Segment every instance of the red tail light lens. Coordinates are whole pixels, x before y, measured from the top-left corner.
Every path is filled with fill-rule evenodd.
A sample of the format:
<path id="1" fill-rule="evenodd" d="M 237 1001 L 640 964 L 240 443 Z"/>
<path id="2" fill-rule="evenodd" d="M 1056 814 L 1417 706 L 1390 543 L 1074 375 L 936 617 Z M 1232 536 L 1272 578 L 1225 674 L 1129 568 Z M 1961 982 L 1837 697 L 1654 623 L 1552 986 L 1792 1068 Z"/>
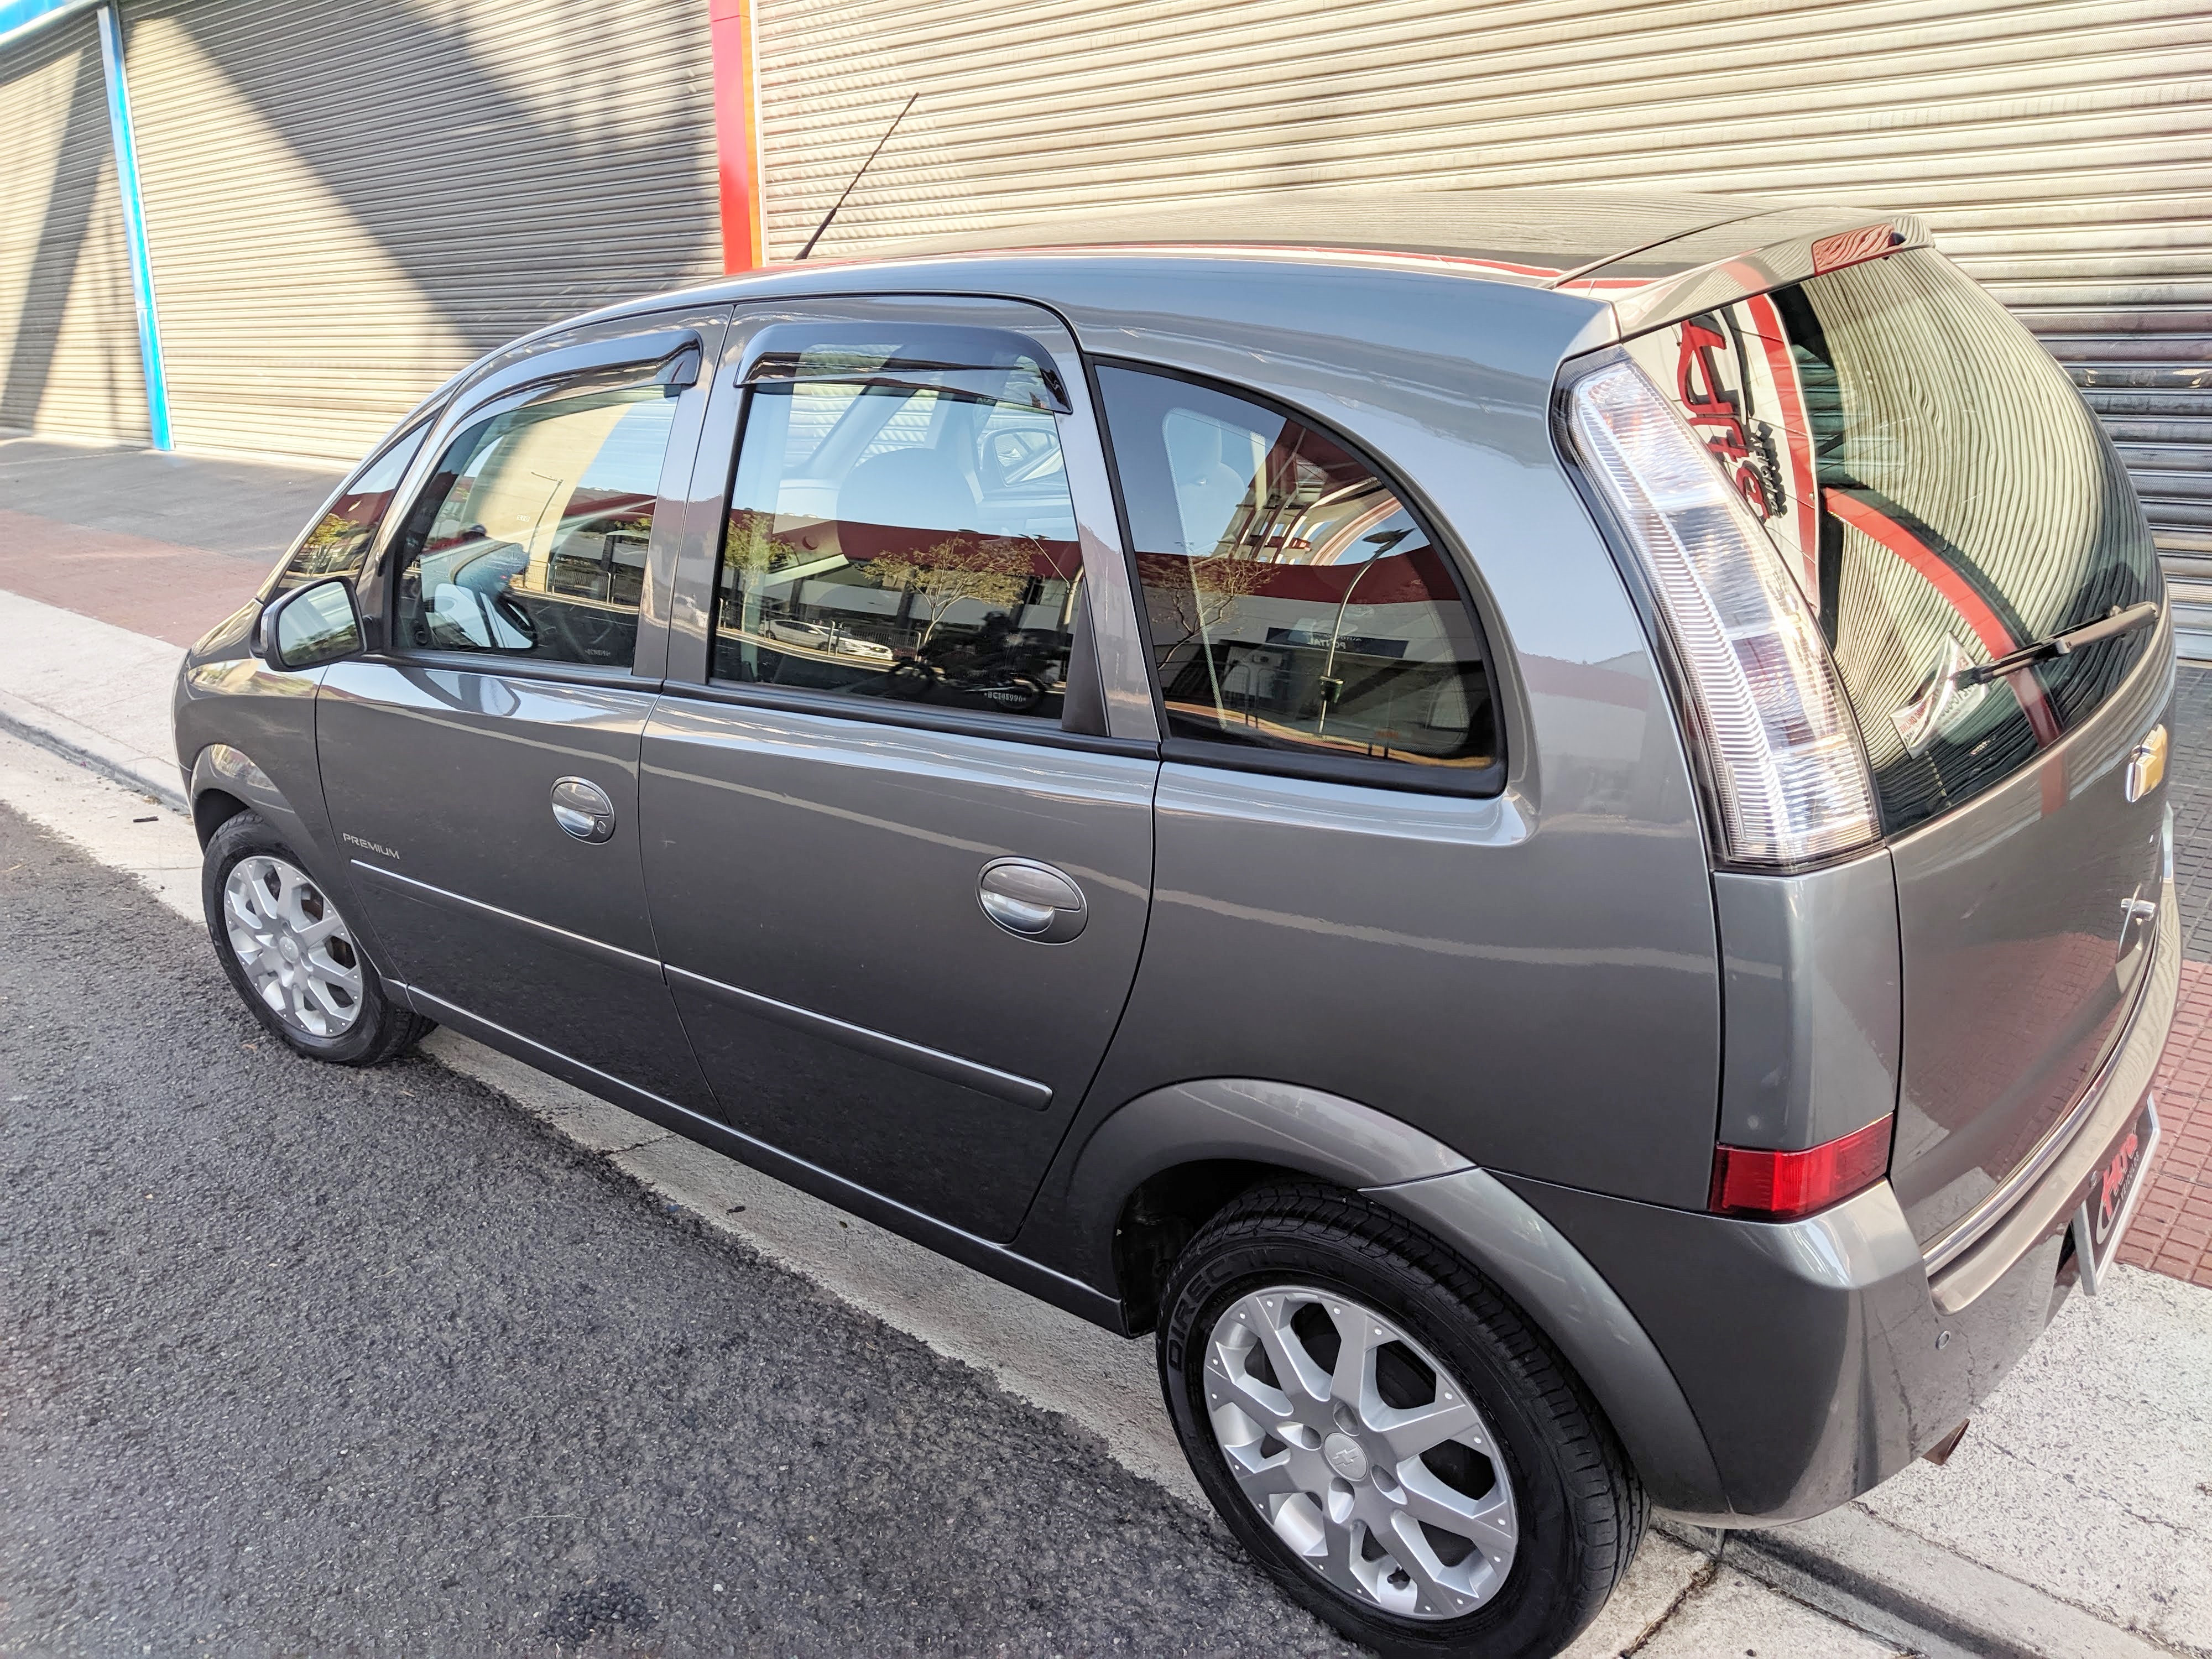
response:
<path id="1" fill-rule="evenodd" d="M 1715 1213 L 1774 1220 L 1793 1219 L 1824 1209 L 1872 1186 L 1887 1174 L 1893 1119 L 1886 1116 L 1850 1134 L 1812 1148 L 1797 1151 L 1777 1151 L 1717 1146 L 1708 1207 Z"/>

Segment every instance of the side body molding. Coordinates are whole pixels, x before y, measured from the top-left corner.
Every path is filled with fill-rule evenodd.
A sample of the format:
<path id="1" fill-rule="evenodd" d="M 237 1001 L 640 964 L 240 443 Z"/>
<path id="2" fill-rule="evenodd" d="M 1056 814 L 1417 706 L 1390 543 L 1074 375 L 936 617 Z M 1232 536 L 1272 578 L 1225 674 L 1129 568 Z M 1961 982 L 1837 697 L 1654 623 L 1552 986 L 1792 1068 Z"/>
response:
<path id="1" fill-rule="evenodd" d="M 1070 1271 L 1100 1286 L 1115 1284 L 1112 1248 L 1124 1203 L 1144 1180 L 1179 1165 L 1215 1159 L 1274 1164 L 1358 1190 L 1439 1237 L 1496 1282 L 1553 1342 L 1598 1400 L 1658 1507 L 1714 1520 L 1729 1511 L 1718 1470 L 1681 1389 L 1650 1337 L 1603 1278 L 1562 1234 L 1510 1188 L 1431 1136 L 1366 1105 L 1320 1091 L 1254 1079 L 1212 1079 L 1178 1084 L 1138 1097 L 1108 1117 L 1084 1146 L 1069 1177 L 1063 1208 L 1065 1238 L 1083 1257 Z M 1038 1256 L 1051 1259 L 1042 1240 L 1023 1240 Z"/>

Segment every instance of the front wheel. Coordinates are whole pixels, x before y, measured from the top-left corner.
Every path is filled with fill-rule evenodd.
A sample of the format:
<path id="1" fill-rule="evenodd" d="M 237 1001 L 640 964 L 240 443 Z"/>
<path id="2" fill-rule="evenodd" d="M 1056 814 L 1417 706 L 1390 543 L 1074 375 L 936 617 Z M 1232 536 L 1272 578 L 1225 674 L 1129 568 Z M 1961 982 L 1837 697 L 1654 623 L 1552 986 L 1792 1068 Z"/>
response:
<path id="1" fill-rule="evenodd" d="M 210 933 L 226 975 L 261 1024 L 304 1055 L 337 1064 L 369 1066 L 398 1054 L 432 1028 L 432 1024 L 392 1001 L 339 911 L 265 820 L 249 811 L 227 819 L 209 840 L 204 860 L 203 899 Z"/>
<path id="2" fill-rule="evenodd" d="M 1450 1252 L 1389 1212 L 1339 1188 L 1298 1185 L 1261 1188 L 1236 1200 L 1203 1228 L 1178 1258 L 1164 1297 L 1158 1344 L 1164 1389 L 1178 1437 L 1199 1481 L 1239 1540 L 1291 1595 L 1350 1637 L 1387 1655 L 1521 1659 L 1555 1654 L 1595 1617 L 1633 1558 L 1649 1506 L 1607 1425 L 1562 1360 L 1493 1286 Z"/>

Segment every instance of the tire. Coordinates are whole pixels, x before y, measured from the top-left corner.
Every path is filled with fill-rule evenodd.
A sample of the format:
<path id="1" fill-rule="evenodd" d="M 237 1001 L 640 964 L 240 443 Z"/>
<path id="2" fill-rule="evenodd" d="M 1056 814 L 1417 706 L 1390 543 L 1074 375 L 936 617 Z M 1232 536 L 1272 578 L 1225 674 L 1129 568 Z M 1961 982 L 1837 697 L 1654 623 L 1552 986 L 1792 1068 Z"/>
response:
<path id="1" fill-rule="evenodd" d="M 1649 1503 L 1607 1423 L 1566 1364 L 1492 1283 L 1430 1237 L 1360 1196 L 1322 1184 L 1263 1187 L 1231 1200 L 1178 1255 L 1164 1294 L 1157 1342 L 1164 1389 L 1176 1432 L 1196 1478 L 1238 1540 L 1292 1597 L 1355 1641 L 1400 1659 L 1533 1659 L 1557 1653 L 1594 1619 L 1630 1565 L 1648 1521 Z M 1401 1456 L 1446 1430 L 1450 1437 Z"/>
<path id="2" fill-rule="evenodd" d="M 216 956 L 240 998 L 263 1026 L 302 1055 L 334 1064 L 366 1067 L 381 1063 L 406 1050 L 434 1025 L 393 1001 L 344 921 L 283 839 L 258 816 L 248 810 L 225 821 L 208 841 L 203 868 L 203 906 Z"/>

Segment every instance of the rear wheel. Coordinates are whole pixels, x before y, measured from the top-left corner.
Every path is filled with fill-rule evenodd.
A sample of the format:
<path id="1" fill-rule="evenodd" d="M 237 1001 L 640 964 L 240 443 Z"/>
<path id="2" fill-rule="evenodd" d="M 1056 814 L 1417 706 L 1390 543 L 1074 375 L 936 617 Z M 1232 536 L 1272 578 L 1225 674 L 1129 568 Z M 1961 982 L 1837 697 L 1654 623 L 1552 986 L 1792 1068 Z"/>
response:
<path id="1" fill-rule="evenodd" d="M 210 936 L 228 978 L 260 1023 L 301 1054 L 338 1064 L 372 1066 L 398 1054 L 432 1028 L 431 1023 L 392 1002 L 340 912 L 266 821 L 249 811 L 226 820 L 210 839 L 204 862 L 203 899 Z"/>
<path id="2" fill-rule="evenodd" d="M 1388 1655 L 1551 1656 L 1593 1619 L 1627 1568 L 1646 1524 L 1647 1502 L 1607 1425 L 1564 1363 L 1489 1282 L 1439 1244 L 1380 1206 L 1333 1188 L 1299 1185 L 1262 1188 L 1237 1200 L 1204 1228 L 1179 1256 L 1164 1301 L 1158 1349 L 1166 1401 L 1192 1469 L 1235 1534 L 1290 1594 L 1349 1636 Z"/>

